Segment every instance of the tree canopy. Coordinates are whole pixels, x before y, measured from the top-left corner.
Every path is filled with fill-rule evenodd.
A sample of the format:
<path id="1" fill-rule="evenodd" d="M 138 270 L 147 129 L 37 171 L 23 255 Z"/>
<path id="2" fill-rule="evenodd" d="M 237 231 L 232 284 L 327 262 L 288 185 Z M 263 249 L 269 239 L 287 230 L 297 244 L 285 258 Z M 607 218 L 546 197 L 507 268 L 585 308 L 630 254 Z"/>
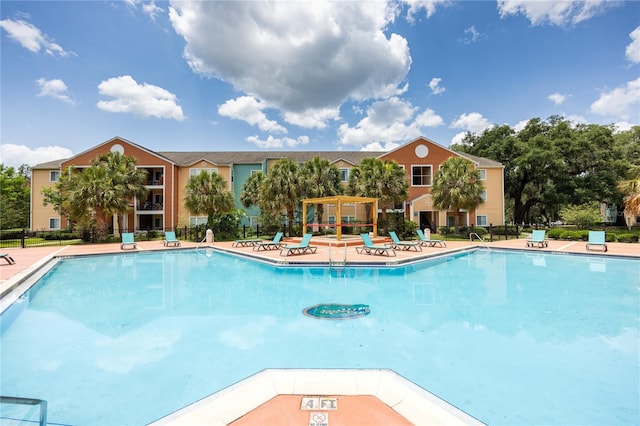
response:
<path id="1" fill-rule="evenodd" d="M 530 120 L 523 129 L 518 131 L 506 125 L 489 128 L 479 135 L 467 134 L 461 143 L 452 145 L 451 149 L 499 161 L 505 166 L 505 196 L 514 209 L 508 214 L 515 223 L 536 221 L 537 217 L 547 221 L 558 219 L 560 208 L 569 205 L 580 205 L 595 201 L 622 206 L 622 196 L 616 187 L 619 181 L 624 179 L 632 166 L 640 164 L 640 126 L 625 132 L 614 132 L 614 127 L 591 124 L 574 124 L 560 117 L 552 116 L 546 121 L 536 118 Z"/>
<path id="2" fill-rule="evenodd" d="M 227 185 L 225 180 L 220 175 L 203 170 L 198 175 L 192 176 L 186 184 L 184 202 L 187 209 L 193 214 L 207 214 L 207 227 L 211 229 L 214 223 L 214 217 L 216 213 L 226 213 L 230 212 L 235 208 L 235 204 L 232 193 L 226 189 Z"/>
<path id="3" fill-rule="evenodd" d="M 481 180 L 480 173 L 475 167 L 473 163 L 467 159 L 460 157 L 451 157 L 440 165 L 440 167 L 435 176 L 432 191 L 433 203 L 437 208 L 447 211 L 454 211 L 456 220 L 455 222 L 456 232 L 460 221 L 460 217 L 462 213 L 462 209 L 470 210 L 474 209 L 483 202 L 481 195 L 484 190 L 484 186 Z"/>
<path id="4" fill-rule="evenodd" d="M 29 226 L 30 192 L 29 166 L 25 164 L 16 169 L 12 167 L 5 167 L 4 164 L 0 164 L 0 229 L 24 228 Z"/>

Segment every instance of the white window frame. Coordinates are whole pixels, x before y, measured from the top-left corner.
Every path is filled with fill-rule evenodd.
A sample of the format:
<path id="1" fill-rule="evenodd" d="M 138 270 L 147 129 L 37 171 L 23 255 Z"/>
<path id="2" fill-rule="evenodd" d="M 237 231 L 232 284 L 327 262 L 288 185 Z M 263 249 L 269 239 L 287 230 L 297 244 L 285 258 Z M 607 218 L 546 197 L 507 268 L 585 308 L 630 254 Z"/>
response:
<path id="1" fill-rule="evenodd" d="M 341 182 L 348 182 L 350 174 L 350 169 L 348 168 L 341 168 L 339 169 Z"/>
<path id="2" fill-rule="evenodd" d="M 480 180 L 486 180 L 486 169 L 478 169 L 480 176 Z"/>
<path id="3" fill-rule="evenodd" d="M 196 226 L 207 223 L 208 217 L 206 216 L 190 216 L 189 219 L 189 225 L 192 226 Z"/>
<path id="4" fill-rule="evenodd" d="M 202 171 L 206 171 L 212 174 L 214 173 L 219 174 L 218 172 L 219 168 L 190 168 L 189 171 L 189 178 L 199 175 Z"/>
<path id="5" fill-rule="evenodd" d="M 411 177 L 410 175 L 411 182 L 411 186 L 414 187 L 429 187 L 433 185 L 433 169 L 434 171 L 433 165 L 429 164 L 414 164 L 416 165 L 411 165 Z M 428 178 L 429 182 L 428 184 L 415 184 L 414 181 L 414 169 L 419 167 L 420 168 L 424 168 L 428 167 L 430 171 L 430 173 Z M 420 175 L 421 179 L 425 176 L 422 174 Z"/>
<path id="6" fill-rule="evenodd" d="M 59 217 L 50 217 L 49 220 L 49 229 L 55 230 L 59 230 L 61 226 L 61 221 Z"/>
<path id="7" fill-rule="evenodd" d="M 49 181 L 52 182 L 58 182 L 60 178 L 60 171 L 58 170 L 51 170 L 50 173 L 50 177 Z"/>
<path id="8" fill-rule="evenodd" d="M 476 215 L 476 225 L 479 226 L 488 226 L 488 220 L 487 215 Z M 480 219 L 483 218 L 483 220 Z"/>
<path id="9" fill-rule="evenodd" d="M 480 194 L 480 198 L 484 201 L 486 202 L 487 200 L 487 193 L 486 191 L 482 191 Z"/>

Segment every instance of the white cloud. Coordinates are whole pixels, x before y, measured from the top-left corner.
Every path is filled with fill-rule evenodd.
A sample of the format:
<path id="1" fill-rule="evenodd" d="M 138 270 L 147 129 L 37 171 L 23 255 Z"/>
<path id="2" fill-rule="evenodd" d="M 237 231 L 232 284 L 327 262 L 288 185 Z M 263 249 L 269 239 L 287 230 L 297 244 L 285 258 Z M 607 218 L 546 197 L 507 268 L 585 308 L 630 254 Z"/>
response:
<path id="1" fill-rule="evenodd" d="M 99 101 L 97 105 L 99 109 L 110 112 L 132 113 L 142 117 L 152 117 L 172 119 L 180 121 L 184 119 L 182 108 L 177 103 L 177 97 L 170 92 L 160 87 L 145 83 L 139 84 L 130 76 L 126 75 L 109 79 L 101 82 L 98 86 L 99 93 L 104 96 L 112 97 L 116 99 L 109 101 Z"/>
<path id="2" fill-rule="evenodd" d="M 479 32 L 478 32 L 474 25 L 464 30 L 464 32 L 465 36 L 460 40 L 463 44 L 470 44 L 475 42 L 483 35 Z"/>
<path id="3" fill-rule="evenodd" d="M 242 120 L 252 125 L 257 126 L 261 131 L 287 133 L 286 129 L 275 121 L 267 118 L 263 111 L 267 107 L 264 103 L 250 96 L 243 96 L 235 99 L 226 101 L 223 105 L 219 106 L 218 111 L 220 115 L 236 119 Z"/>
<path id="4" fill-rule="evenodd" d="M 456 119 L 451 123 L 449 127 L 455 129 L 461 129 L 469 132 L 476 133 L 480 133 L 486 129 L 492 127 L 493 125 L 489 120 L 482 116 L 482 114 L 475 112 L 467 114 L 462 114 Z"/>
<path id="5" fill-rule="evenodd" d="M 460 132 L 458 133 L 452 137 L 451 142 L 451 144 L 460 144 L 464 139 L 468 132 Z"/>
<path id="6" fill-rule="evenodd" d="M 418 108 L 413 106 L 410 102 L 394 97 L 389 99 L 376 102 L 368 107 L 366 116 L 353 127 L 345 123 L 338 128 L 339 144 L 346 145 L 367 146 L 373 143 L 384 144 L 402 142 L 422 135 L 427 127 L 435 127 L 443 124 L 443 119 L 429 108 L 416 115 Z"/>
<path id="7" fill-rule="evenodd" d="M 301 145 L 307 145 L 310 140 L 308 136 L 301 136 L 297 138 L 283 137 L 285 138 L 275 138 L 271 135 L 266 138 L 268 139 L 260 139 L 257 135 L 246 137 L 247 141 L 256 145 L 257 147 L 262 148 L 275 149 L 273 148 L 295 147 Z"/>
<path id="8" fill-rule="evenodd" d="M 407 13 L 406 20 L 411 23 L 415 22 L 415 17 L 421 10 L 425 11 L 427 18 L 430 18 L 436 11 L 439 6 L 445 7 L 453 3 L 451 0 L 404 0 L 403 2 L 409 6 Z"/>
<path id="9" fill-rule="evenodd" d="M 556 92 L 548 96 L 548 99 L 556 105 L 559 105 L 565 102 L 567 96 Z"/>
<path id="10" fill-rule="evenodd" d="M 387 26 L 395 19 L 396 7 L 390 2 L 347 2 L 325 1 L 303 2 L 264 1 L 258 2 L 172 1 L 168 12 L 174 30 L 187 41 L 183 55 L 195 73 L 208 77 L 217 78 L 233 85 L 235 89 L 279 109 L 287 122 L 303 123 L 307 126 L 322 127 L 316 122 L 335 118 L 341 104 L 348 100 L 365 100 L 394 96 L 407 90 L 405 79 L 412 63 L 407 40 L 398 34 L 386 35 Z M 310 120 L 300 118 L 301 114 L 313 116 Z"/>
<path id="11" fill-rule="evenodd" d="M 75 53 L 70 51 L 66 51 L 46 35 L 41 32 L 38 28 L 23 20 L 16 20 L 6 19 L 0 21 L 0 27 L 5 29 L 8 33 L 9 37 L 20 44 L 25 48 L 32 52 L 37 53 L 42 50 L 49 55 L 58 55 L 64 57 L 70 55 L 75 55 Z"/>
<path id="12" fill-rule="evenodd" d="M 597 114 L 614 118 L 623 121 L 631 120 L 640 124 L 640 78 L 629 82 L 625 86 L 621 86 L 609 91 L 601 93 L 600 98 L 591 104 L 590 111 Z"/>
<path id="13" fill-rule="evenodd" d="M 516 123 L 513 127 L 513 128 L 516 132 L 520 132 L 521 131 L 525 128 L 528 123 L 530 119 L 525 119 Z"/>
<path id="14" fill-rule="evenodd" d="M 312 108 L 299 113 L 298 112 L 286 111 L 283 114 L 284 120 L 288 123 L 305 128 L 317 128 L 319 129 L 326 128 L 328 121 L 339 119 L 339 108 L 322 108 L 318 109 Z"/>
<path id="15" fill-rule="evenodd" d="M 377 142 L 373 142 L 362 147 L 359 151 L 375 151 L 380 152 L 382 151 L 387 152 L 397 148 L 401 144 L 394 142 L 387 142 L 383 143 Z"/>
<path id="16" fill-rule="evenodd" d="M 635 63 L 640 63 L 640 26 L 639 26 L 629 34 L 632 41 L 626 48 L 625 53 L 626 53 L 626 57 L 630 62 Z"/>
<path id="17" fill-rule="evenodd" d="M 639 124 L 633 124 L 623 121 L 622 122 L 618 122 L 614 123 L 615 129 L 615 133 L 631 130 L 631 128 L 638 125 Z"/>
<path id="18" fill-rule="evenodd" d="M 556 0 L 498 0 L 497 4 L 500 15 L 503 18 L 509 15 L 516 15 L 520 14 L 524 15 L 528 18 L 532 25 L 539 25 L 548 24 L 560 26 L 577 24 L 601 13 L 606 7 L 614 6 L 617 2 L 605 0 L 591 0 L 587 1 L 583 0 L 560 1 Z"/>
<path id="19" fill-rule="evenodd" d="M 65 159 L 72 156 L 72 151 L 67 148 L 59 146 L 51 146 L 32 148 L 23 145 L 19 145 L 8 143 L 2 143 L 0 146 L 0 162 L 8 167 L 10 166 L 16 168 L 25 163 L 30 166 L 51 161 Z"/>
<path id="20" fill-rule="evenodd" d="M 40 92 L 38 94 L 39 97 L 49 96 L 62 101 L 74 105 L 75 101 L 67 94 L 68 89 L 66 85 L 62 80 L 58 79 L 47 80 L 43 78 L 41 78 L 35 81 L 40 88 Z"/>
<path id="21" fill-rule="evenodd" d="M 434 95 L 440 94 L 447 90 L 445 88 L 439 85 L 441 84 L 442 78 L 437 77 L 433 78 L 432 78 L 428 85 Z"/>

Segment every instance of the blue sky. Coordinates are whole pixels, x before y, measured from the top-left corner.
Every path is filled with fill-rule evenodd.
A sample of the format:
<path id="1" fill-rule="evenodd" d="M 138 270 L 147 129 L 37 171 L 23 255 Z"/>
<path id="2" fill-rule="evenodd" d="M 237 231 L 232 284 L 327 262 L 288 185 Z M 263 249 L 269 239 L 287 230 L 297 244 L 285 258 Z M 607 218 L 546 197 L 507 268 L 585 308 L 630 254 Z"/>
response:
<path id="1" fill-rule="evenodd" d="M 76 154 L 118 135 L 155 151 L 296 150 L 388 150 L 422 135 L 446 147 L 468 132 L 478 133 L 491 126 L 507 124 L 519 130 L 528 119 L 561 115 L 577 123 L 615 124 L 621 131 L 640 124 L 640 2 L 604 1 L 369 1 L 315 2 L 292 1 L 0 1 L 1 72 L 0 159 L 5 165 L 35 164 Z"/>

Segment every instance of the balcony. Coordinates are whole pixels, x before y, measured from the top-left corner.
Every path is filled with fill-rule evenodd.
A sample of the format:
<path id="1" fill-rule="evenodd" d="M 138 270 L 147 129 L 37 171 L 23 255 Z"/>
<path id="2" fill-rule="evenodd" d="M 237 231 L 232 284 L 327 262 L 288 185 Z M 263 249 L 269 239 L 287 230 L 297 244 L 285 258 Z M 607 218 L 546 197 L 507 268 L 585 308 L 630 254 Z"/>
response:
<path id="1" fill-rule="evenodd" d="M 162 203 L 157 203 L 145 202 L 137 205 L 136 208 L 137 211 L 162 211 L 164 207 Z"/>

